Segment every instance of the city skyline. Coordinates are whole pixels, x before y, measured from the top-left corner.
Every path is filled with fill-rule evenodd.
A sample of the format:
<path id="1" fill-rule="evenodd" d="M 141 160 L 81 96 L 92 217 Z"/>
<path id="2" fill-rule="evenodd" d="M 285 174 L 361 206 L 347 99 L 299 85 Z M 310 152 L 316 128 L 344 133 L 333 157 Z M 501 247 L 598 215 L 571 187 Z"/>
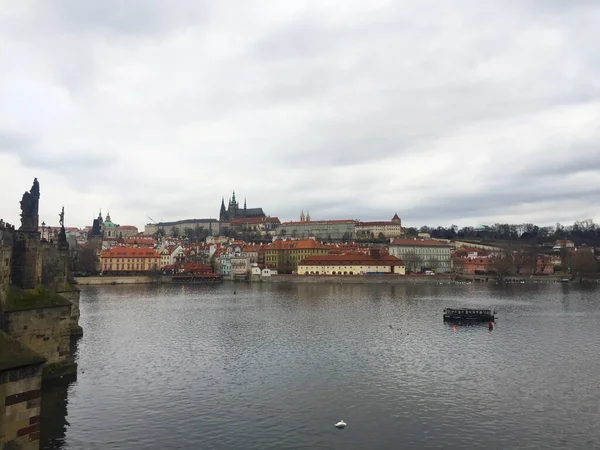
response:
<path id="1" fill-rule="evenodd" d="M 101 207 L 118 223 L 143 227 L 147 222 L 218 217 L 220 201 L 235 189 L 238 199 L 284 221 L 295 220 L 308 209 L 313 220 L 336 219 L 387 220 L 396 212 L 405 226 L 532 222 L 542 226 L 600 217 L 600 84 L 600 66 L 589 44 L 599 39 L 600 6 L 594 2 L 489 1 L 414 2 L 285 2 L 266 5 L 256 2 L 149 1 L 138 5 L 112 1 L 88 4 L 65 0 L 12 2 L 4 5 L 0 26 L 0 219 L 19 223 L 18 200 L 35 176 L 41 181 L 40 220 L 54 226 L 64 204 L 66 226 L 89 226 Z"/>

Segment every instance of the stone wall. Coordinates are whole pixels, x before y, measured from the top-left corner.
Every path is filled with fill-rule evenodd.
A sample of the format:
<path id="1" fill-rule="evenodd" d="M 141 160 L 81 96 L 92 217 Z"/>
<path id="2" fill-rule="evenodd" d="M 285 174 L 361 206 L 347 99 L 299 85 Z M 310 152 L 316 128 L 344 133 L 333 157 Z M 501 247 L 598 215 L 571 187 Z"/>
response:
<path id="1" fill-rule="evenodd" d="M 67 256 L 68 258 L 68 251 L 61 251 L 56 244 L 50 243 L 43 243 L 41 246 L 41 258 L 42 262 L 41 281 L 44 287 L 52 292 L 57 292 L 64 291 L 67 285 L 68 265 Z"/>
<path id="2" fill-rule="evenodd" d="M 452 283 L 454 279 L 449 275 L 438 275 L 432 276 L 418 275 L 414 276 L 408 275 L 375 275 L 371 276 L 367 275 L 339 276 L 316 276 L 294 275 L 273 275 L 273 276 L 261 278 L 263 282 L 280 283 L 311 283 L 315 284 L 319 283 L 332 284 L 427 284 Z"/>
<path id="3" fill-rule="evenodd" d="M 3 222 L 0 225 L 0 310 L 2 309 L 2 305 L 5 303 L 11 276 L 12 253 L 13 245 L 14 231 L 8 227 Z"/>
<path id="4" fill-rule="evenodd" d="M 128 284 L 150 284 L 156 281 L 154 279 L 152 276 L 98 276 L 94 277 L 79 277 L 75 278 L 78 285 L 105 285 Z"/>
<path id="5" fill-rule="evenodd" d="M 39 286 L 41 282 L 42 263 L 40 255 L 40 233 L 36 232 L 22 231 L 16 231 L 15 234 L 12 257 L 12 283 L 23 289 L 33 289 Z"/>
<path id="6" fill-rule="evenodd" d="M 46 359 L 50 364 L 57 363 L 65 363 L 70 361 L 70 346 L 71 304 L 32 309 L 5 311 L 5 331 L 12 337 Z"/>
<path id="7" fill-rule="evenodd" d="M 41 364 L 0 371 L 0 449 L 8 449 L 38 450 L 39 449 L 41 392 Z"/>
<path id="8" fill-rule="evenodd" d="M 73 336 L 79 336 L 83 334 L 83 329 L 79 326 L 80 308 L 79 310 L 80 298 L 80 292 L 77 288 L 72 290 L 68 291 L 57 292 L 62 296 L 70 302 L 71 302 L 71 307 L 70 322 L 69 326 L 70 330 L 70 334 Z"/>

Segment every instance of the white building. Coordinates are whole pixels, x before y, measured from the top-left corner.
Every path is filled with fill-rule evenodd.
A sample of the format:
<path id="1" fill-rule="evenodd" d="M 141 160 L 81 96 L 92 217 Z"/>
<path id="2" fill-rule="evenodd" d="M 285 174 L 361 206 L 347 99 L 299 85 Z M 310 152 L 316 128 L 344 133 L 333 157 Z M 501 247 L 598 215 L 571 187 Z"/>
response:
<path id="1" fill-rule="evenodd" d="M 451 247 L 446 242 L 430 239 L 419 239 L 415 238 L 411 239 L 393 239 L 388 248 L 389 254 L 397 257 L 403 260 L 406 266 L 406 270 L 413 273 L 419 273 L 427 270 L 431 270 L 437 273 L 448 273 L 452 271 L 451 252 Z"/>
<path id="2" fill-rule="evenodd" d="M 355 228 L 355 234 L 358 239 L 363 238 L 378 238 L 382 236 L 385 238 L 399 237 L 403 235 L 401 220 L 396 213 L 390 221 L 359 222 L 356 223 Z"/>

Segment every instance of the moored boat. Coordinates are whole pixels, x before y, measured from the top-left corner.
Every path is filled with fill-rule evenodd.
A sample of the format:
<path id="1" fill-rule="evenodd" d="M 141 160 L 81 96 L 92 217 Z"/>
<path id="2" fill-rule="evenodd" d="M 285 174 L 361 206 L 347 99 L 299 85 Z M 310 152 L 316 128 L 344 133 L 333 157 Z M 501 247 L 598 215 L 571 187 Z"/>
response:
<path id="1" fill-rule="evenodd" d="M 446 308 L 443 312 L 443 317 L 445 321 L 495 321 L 495 311 L 488 309 L 478 309 L 464 308 L 458 309 L 450 308 Z"/>

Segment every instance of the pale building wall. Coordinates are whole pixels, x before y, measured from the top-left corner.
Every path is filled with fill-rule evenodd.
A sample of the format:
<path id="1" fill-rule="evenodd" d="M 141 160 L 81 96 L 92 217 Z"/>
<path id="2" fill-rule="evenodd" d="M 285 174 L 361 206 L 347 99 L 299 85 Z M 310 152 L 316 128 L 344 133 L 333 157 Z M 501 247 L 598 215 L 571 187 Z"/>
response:
<path id="1" fill-rule="evenodd" d="M 420 270 L 423 267 L 430 267 L 436 269 L 436 273 L 446 273 L 451 272 L 452 266 L 450 252 L 451 250 L 449 246 L 430 246 L 408 245 L 390 245 L 388 248 L 389 254 L 403 260 L 408 268 L 414 271 Z"/>
<path id="2" fill-rule="evenodd" d="M 401 225 L 397 224 L 389 223 L 391 224 L 377 224 L 379 225 L 358 224 L 355 226 L 355 230 L 356 236 L 361 236 L 361 234 L 373 234 L 376 239 L 381 232 L 386 238 L 396 237 L 400 237 L 402 234 L 402 229 Z"/>
<path id="3" fill-rule="evenodd" d="M 289 224 L 282 224 L 279 229 L 279 233 L 282 234 L 289 238 L 305 238 L 314 237 L 318 239 L 325 239 L 329 238 L 336 239 L 342 239 L 346 234 L 351 240 L 355 234 L 355 221 L 349 221 L 347 222 L 336 222 L 330 223 L 322 222 L 301 222 Z"/>
<path id="4" fill-rule="evenodd" d="M 322 265 L 298 265 L 298 275 L 316 274 L 314 273 L 329 275 L 337 275 L 341 274 L 352 275 L 358 275 L 372 273 L 391 273 L 391 265 L 363 265 L 359 264 L 355 265 L 330 265 L 324 264 Z M 394 273 L 404 274 L 404 266 L 394 266 Z M 398 267 L 398 272 L 396 271 L 396 267 Z"/>

